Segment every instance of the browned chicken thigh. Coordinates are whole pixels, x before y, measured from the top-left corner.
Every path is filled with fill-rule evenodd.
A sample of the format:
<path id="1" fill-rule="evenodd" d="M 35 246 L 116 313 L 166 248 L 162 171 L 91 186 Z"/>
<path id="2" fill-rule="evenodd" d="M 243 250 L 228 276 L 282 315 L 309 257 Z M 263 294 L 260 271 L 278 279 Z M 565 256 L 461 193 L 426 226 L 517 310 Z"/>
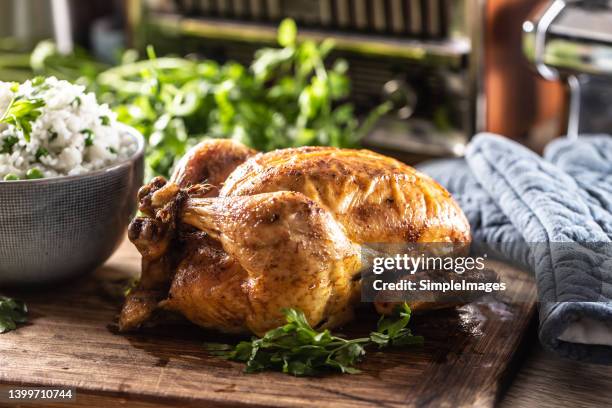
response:
<path id="1" fill-rule="evenodd" d="M 121 330 L 135 328 L 146 320 L 156 308 L 178 311 L 198 325 L 228 332 L 252 332 L 260 334 L 283 323 L 282 308 L 299 307 L 313 326 L 335 327 L 351 319 L 360 299 L 359 275 L 362 268 L 362 248 L 369 243 L 440 242 L 466 244 L 470 241 L 469 226 L 463 213 L 447 192 L 433 180 L 401 162 L 369 151 L 318 147 L 287 149 L 258 154 L 239 144 L 224 139 L 202 142 L 185 156 L 169 182 L 159 178 L 144 187 L 139 194 L 140 208 L 144 216 L 133 220 L 128 235 L 143 256 L 141 285 L 127 297 L 120 319 Z"/>

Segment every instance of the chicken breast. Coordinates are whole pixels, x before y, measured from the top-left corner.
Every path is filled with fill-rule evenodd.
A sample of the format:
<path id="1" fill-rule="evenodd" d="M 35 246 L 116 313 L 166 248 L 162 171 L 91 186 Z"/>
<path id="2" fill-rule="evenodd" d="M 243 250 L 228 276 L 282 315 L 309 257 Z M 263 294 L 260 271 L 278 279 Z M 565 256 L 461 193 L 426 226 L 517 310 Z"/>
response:
<path id="1" fill-rule="evenodd" d="M 364 245 L 375 243 L 437 242 L 465 244 L 470 242 L 469 225 L 461 210 L 446 190 L 431 179 L 399 161 L 365 150 L 340 149 L 328 147 L 304 147 L 257 154 L 235 142 L 210 141 L 197 146 L 186 156 L 170 181 L 157 179 L 142 189 L 140 196 L 141 211 L 147 216 L 136 219 L 130 227 L 130 237 L 143 256 L 142 284 L 127 299 L 120 320 L 121 330 L 135 328 L 148 318 L 156 307 L 177 311 L 198 325 L 228 332 L 251 332 L 260 334 L 283 323 L 282 308 L 297 307 L 303 310 L 309 322 L 315 327 L 335 327 L 351 319 L 360 299 L 359 273 L 363 267 L 361 253 Z"/>

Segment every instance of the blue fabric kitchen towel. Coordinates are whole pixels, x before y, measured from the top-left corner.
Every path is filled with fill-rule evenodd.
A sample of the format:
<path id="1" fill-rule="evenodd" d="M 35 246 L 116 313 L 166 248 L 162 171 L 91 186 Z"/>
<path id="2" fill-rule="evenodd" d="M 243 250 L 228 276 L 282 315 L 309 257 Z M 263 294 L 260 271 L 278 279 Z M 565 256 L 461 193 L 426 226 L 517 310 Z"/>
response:
<path id="1" fill-rule="evenodd" d="M 574 140 L 560 139 L 553 141 L 546 149 L 543 157 L 506 138 L 490 134 L 482 134 L 475 137 L 469 145 L 465 159 L 447 160 L 427 163 L 419 168 L 444 185 L 455 197 L 470 221 L 474 241 L 494 246 L 507 258 L 527 266 L 535 273 L 540 303 L 540 340 L 547 347 L 566 357 L 599 363 L 612 363 L 612 136 L 585 136 Z"/>

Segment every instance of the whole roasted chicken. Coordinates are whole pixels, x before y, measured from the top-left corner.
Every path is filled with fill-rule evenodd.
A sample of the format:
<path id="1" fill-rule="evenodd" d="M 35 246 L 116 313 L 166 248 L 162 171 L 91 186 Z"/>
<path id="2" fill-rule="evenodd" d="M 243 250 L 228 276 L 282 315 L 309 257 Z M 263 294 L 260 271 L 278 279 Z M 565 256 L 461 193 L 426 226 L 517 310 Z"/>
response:
<path id="1" fill-rule="evenodd" d="M 283 323 L 282 308 L 299 307 L 314 327 L 335 327 L 350 320 L 360 300 L 361 249 L 365 243 L 444 242 L 449 243 L 466 243 L 470 242 L 469 225 L 461 210 L 446 190 L 431 179 L 399 161 L 370 151 L 319 147 L 292 148 L 259 154 L 241 144 L 227 140 L 209 140 L 196 145 L 183 159 L 168 182 L 159 176 L 143 187 L 139 193 L 141 215 L 130 224 L 129 237 L 142 255 L 142 274 L 139 286 L 128 295 L 120 317 L 120 329 L 127 330 L 137 327 L 149 318 L 156 309 L 176 311 L 198 325 L 227 332 L 251 332 L 260 334 Z M 385 312 L 385 305 L 378 305 L 379 311 Z"/>

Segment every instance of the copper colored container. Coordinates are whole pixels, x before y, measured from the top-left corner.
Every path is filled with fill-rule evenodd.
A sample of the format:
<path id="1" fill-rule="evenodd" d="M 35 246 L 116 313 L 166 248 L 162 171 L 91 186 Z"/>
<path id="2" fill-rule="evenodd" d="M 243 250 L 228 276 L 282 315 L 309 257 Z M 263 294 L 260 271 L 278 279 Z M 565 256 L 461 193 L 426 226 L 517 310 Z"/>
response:
<path id="1" fill-rule="evenodd" d="M 541 1 L 525 0 L 489 0 L 487 4 L 486 17 L 485 52 L 485 76 L 484 80 L 487 104 L 486 130 L 507 136 L 522 142 L 538 151 L 550 139 L 564 132 L 567 113 L 566 91 L 562 83 L 545 81 L 538 76 L 522 53 L 522 23 Z"/>

